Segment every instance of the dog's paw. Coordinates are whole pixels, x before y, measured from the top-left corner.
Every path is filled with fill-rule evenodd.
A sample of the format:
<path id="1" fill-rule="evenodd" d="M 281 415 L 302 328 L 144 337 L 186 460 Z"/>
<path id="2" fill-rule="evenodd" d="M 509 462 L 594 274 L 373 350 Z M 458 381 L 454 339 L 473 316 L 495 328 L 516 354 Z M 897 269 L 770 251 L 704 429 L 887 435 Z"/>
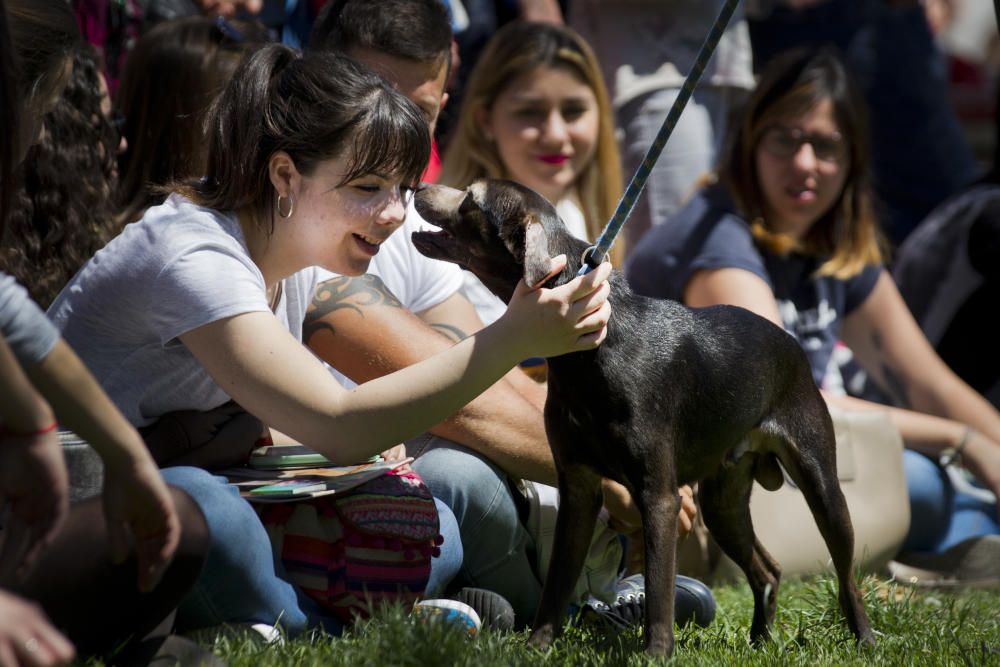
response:
<path id="1" fill-rule="evenodd" d="M 550 625 L 543 625 L 533 631 L 528 641 L 528 645 L 540 650 L 545 650 L 549 648 L 554 640 L 555 634 L 553 627 Z"/>
<path id="2" fill-rule="evenodd" d="M 869 628 L 867 628 L 859 634 L 857 641 L 859 648 L 868 653 L 873 653 L 877 647 L 877 642 L 874 631 Z"/>

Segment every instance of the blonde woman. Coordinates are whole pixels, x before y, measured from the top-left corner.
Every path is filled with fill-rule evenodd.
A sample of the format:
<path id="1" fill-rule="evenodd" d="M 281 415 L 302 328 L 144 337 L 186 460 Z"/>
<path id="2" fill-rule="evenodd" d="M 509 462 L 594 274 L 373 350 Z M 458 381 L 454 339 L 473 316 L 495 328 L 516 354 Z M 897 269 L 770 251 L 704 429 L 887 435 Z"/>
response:
<path id="1" fill-rule="evenodd" d="M 609 99 L 595 55 L 581 37 L 570 28 L 544 23 L 514 22 L 503 26 L 487 44 L 469 78 L 455 134 L 447 147 L 439 182 L 461 188 L 482 177 L 504 178 L 516 181 L 539 192 L 557 206 L 560 216 L 575 235 L 594 241 L 615 209 L 622 190 L 622 175 Z M 502 313 L 502 304 L 468 273 L 465 290 L 486 323 L 494 320 Z M 612 264 L 620 266 L 624 249 L 620 240 L 611 251 Z"/>

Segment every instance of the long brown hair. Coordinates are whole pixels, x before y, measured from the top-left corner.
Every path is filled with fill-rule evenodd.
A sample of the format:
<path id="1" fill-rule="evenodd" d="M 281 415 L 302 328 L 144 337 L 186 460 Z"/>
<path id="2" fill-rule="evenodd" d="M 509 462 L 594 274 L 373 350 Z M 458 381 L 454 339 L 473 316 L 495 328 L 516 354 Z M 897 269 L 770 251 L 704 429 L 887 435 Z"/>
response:
<path id="1" fill-rule="evenodd" d="M 882 262 L 885 246 L 873 210 L 866 103 L 838 56 L 829 48 L 816 50 L 795 50 L 779 56 L 764 71 L 756 88 L 747 101 L 743 112 L 730 135 L 719 165 L 718 178 L 729 190 L 751 225 L 758 242 L 780 252 L 788 250 L 793 244 L 768 228 L 755 158 L 757 147 L 766 129 L 776 121 L 803 114 L 825 100 L 831 101 L 836 122 L 848 148 L 848 156 L 843 167 L 848 170 L 843 190 L 832 208 L 813 224 L 797 251 L 824 258 L 816 274 L 845 278 L 858 274 L 865 266 Z"/>
<path id="2" fill-rule="evenodd" d="M 271 234 L 274 224 L 275 193 L 267 170 L 270 157 L 279 150 L 289 154 L 302 175 L 309 175 L 321 161 L 345 155 L 348 159 L 343 184 L 368 173 L 399 177 L 405 182 L 417 183 L 430 156 L 430 138 L 427 124 L 418 107 L 383 80 L 348 57 L 333 52 L 311 51 L 304 54 L 280 44 L 271 44 L 247 57 L 214 103 L 207 120 L 208 140 L 207 166 L 203 178 L 176 189 L 200 205 L 219 210 L 246 210 L 260 228 Z"/>
<path id="3" fill-rule="evenodd" d="M 566 68 L 592 89 L 597 101 L 598 137 L 594 158 L 582 171 L 575 185 L 591 240 L 595 240 L 613 213 L 622 192 L 622 173 L 619 153 L 614 132 L 614 115 L 596 56 L 580 35 L 568 28 L 549 24 L 515 21 L 498 30 L 480 56 L 469 78 L 455 134 L 445 154 L 440 182 L 461 188 L 482 177 L 511 178 L 504 167 L 495 144 L 487 141 L 477 120 L 480 110 L 489 110 L 512 80 L 539 67 Z M 625 251 L 624 243 L 619 239 L 611 251 L 611 261 L 619 267 Z"/>
<path id="4" fill-rule="evenodd" d="M 227 23 L 229 31 L 223 30 L 216 20 L 195 16 L 160 23 L 139 39 L 126 62 L 116 99 L 116 107 L 123 120 L 122 131 L 129 148 L 119 158 L 120 181 L 117 200 L 122 223 L 132 222 L 140 217 L 146 208 L 160 202 L 164 195 L 158 188 L 204 173 L 206 159 L 204 120 L 212 101 L 232 75 L 244 54 L 264 41 L 251 24 L 243 22 Z M 237 39 L 229 33 L 237 29 Z"/>

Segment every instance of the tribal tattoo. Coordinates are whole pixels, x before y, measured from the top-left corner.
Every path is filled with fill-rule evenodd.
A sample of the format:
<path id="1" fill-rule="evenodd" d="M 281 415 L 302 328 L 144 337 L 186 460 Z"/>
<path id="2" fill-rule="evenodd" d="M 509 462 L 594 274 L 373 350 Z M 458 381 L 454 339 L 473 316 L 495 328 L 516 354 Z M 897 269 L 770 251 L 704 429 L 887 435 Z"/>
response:
<path id="1" fill-rule="evenodd" d="M 468 335 L 467 333 L 458 327 L 444 323 L 436 322 L 429 325 L 447 338 L 457 343 L 465 339 Z"/>
<path id="2" fill-rule="evenodd" d="M 313 300 L 308 309 L 303 326 L 303 338 L 307 343 L 314 334 L 321 330 L 328 331 L 332 336 L 336 333 L 334 327 L 322 319 L 328 315 L 342 309 L 349 309 L 364 317 L 363 308 L 374 306 L 384 306 L 403 309 L 403 304 L 390 292 L 379 277 L 369 274 L 357 277 L 338 276 L 319 285 Z"/>

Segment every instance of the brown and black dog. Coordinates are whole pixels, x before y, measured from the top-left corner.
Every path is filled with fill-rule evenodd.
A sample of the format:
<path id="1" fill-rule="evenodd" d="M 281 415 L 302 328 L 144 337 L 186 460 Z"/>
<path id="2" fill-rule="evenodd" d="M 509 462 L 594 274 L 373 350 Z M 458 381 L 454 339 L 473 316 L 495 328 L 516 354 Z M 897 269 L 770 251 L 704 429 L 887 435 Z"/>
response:
<path id="1" fill-rule="evenodd" d="M 694 310 L 672 301 L 650 299 L 634 294 L 618 271 L 610 277 L 612 313 L 605 341 L 599 348 L 549 359 L 546 428 L 558 471 L 561 502 L 550 568 L 531 638 L 533 645 L 548 646 L 560 629 L 602 503 L 601 476 L 616 480 L 629 488 L 642 515 L 646 558 L 646 649 L 652 655 L 670 655 L 673 647 L 673 609 L 679 485 L 699 482 L 699 498 L 704 521 L 722 548 L 746 573 L 755 600 L 751 639 L 766 640 L 775 613 L 780 567 L 755 538 L 748 507 L 753 479 L 774 490 L 783 482 L 778 460 L 804 494 L 832 556 L 839 582 L 839 601 L 849 627 L 861 643 L 874 646 L 874 637 L 852 576 L 853 529 L 836 474 L 834 430 L 828 410 L 814 382 L 807 358 L 795 340 L 778 326 L 744 309 L 727 305 Z M 571 236 L 546 198 L 510 181 L 482 179 L 463 190 L 427 185 L 415 194 L 418 213 L 443 231 L 413 233 L 413 242 L 423 255 L 459 264 L 473 272 L 499 297 L 508 302 L 520 278 L 533 285 L 548 275 L 550 258 L 563 253 L 570 259 L 565 269 L 545 284 L 552 287 L 574 278 L 588 244 Z"/>

